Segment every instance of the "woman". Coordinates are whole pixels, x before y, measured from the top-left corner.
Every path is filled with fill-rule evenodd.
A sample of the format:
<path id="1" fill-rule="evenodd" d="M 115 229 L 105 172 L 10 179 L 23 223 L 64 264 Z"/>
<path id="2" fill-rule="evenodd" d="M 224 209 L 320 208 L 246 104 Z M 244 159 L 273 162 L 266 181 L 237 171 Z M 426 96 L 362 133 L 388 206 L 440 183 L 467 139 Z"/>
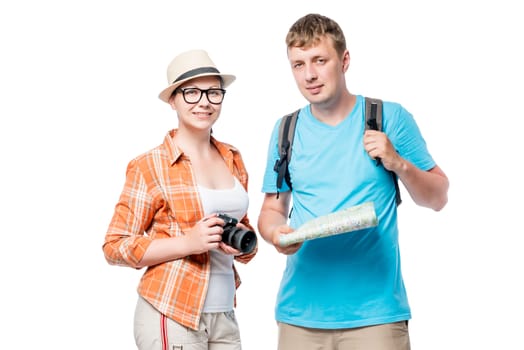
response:
<path id="1" fill-rule="evenodd" d="M 220 114 L 226 87 L 235 80 L 235 76 L 220 73 L 204 50 L 192 50 L 179 55 L 168 65 L 167 76 L 169 86 L 160 93 L 159 98 L 170 105 L 178 117 L 178 128 L 168 132 L 162 144 L 130 161 L 127 168 L 125 184 L 106 235 L 103 250 L 109 264 L 146 269 L 139 283 L 134 325 L 135 340 L 139 349 L 241 349 L 240 335 L 234 312 L 236 289 L 241 283 L 233 261 L 248 263 L 257 252 L 256 237 L 247 217 L 248 201 L 247 188 L 248 176 L 239 151 L 230 145 L 218 141 L 211 136 L 213 126 Z M 233 219 L 234 229 L 254 235 L 248 248 L 226 244 L 222 239 L 224 220 L 219 214 L 225 214 Z"/>

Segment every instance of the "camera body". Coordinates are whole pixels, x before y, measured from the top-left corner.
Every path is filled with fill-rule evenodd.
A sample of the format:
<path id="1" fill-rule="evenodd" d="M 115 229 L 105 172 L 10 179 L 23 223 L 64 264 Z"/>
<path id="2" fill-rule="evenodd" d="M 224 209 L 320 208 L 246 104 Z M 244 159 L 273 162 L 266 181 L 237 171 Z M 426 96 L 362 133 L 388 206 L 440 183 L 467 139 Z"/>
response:
<path id="1" fill-rule="evenodd" d="M 257 238 L 254 232 L 249 230 L 245 230 L 237 226 L 238 220 L 226 214 L 221 213 L 217 215 L 217 216 L 224 221 L 222 239 L 223 242 L 232 247 L 244 253 L 250 253 L 255 247 L 257 242 Z"/>

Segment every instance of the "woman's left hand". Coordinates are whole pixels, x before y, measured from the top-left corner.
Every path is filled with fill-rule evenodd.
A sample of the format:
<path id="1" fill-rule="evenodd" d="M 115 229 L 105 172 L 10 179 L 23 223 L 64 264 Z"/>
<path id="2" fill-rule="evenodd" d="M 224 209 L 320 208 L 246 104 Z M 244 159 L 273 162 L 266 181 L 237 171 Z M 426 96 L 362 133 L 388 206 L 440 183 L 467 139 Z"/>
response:
<path id="1" fill-rule="evenodd" d="M 218 249 L 221 250 L 224 254 L 237 256 L 242 254 L 242 252 L 230 246 L 223 242 L 219 242 L 219 244 Z"/>

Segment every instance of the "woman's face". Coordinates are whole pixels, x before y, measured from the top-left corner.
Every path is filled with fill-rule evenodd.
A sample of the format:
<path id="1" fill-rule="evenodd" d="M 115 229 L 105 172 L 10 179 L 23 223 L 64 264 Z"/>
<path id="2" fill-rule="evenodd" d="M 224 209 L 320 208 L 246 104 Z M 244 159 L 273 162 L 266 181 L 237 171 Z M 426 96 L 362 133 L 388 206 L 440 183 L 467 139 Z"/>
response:
<path id="1" fill-rule="evenodd" d="M 225 91 L 221 87 L 221 81 L 219 77 L 213 76 L 195 78 L 189 81 L 177 88 L 176 93 L 171 96 L 169 103 L 177 113 L 179 121 L 179 128 L 185 128 L 197 130 L 210 130 L 220 114 Z"/>

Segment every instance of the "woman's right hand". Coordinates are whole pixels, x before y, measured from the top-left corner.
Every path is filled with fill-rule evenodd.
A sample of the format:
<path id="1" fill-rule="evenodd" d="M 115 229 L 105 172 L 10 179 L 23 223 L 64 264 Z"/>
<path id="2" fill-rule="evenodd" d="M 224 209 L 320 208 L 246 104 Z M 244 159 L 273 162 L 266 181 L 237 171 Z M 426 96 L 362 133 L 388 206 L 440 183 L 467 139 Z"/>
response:
<path id="1" fill-rule="evenodd" d="M 218 218 L 216 214 L 212 214 L 203 218 L 203 219 L 199 221 L 189 230 L 185 232 L 185 237 L 189 246 L 190 254 L 200 254 L 219 247 L 219 244 L 222 240 L 223 226 L 223 219 Z"/>

